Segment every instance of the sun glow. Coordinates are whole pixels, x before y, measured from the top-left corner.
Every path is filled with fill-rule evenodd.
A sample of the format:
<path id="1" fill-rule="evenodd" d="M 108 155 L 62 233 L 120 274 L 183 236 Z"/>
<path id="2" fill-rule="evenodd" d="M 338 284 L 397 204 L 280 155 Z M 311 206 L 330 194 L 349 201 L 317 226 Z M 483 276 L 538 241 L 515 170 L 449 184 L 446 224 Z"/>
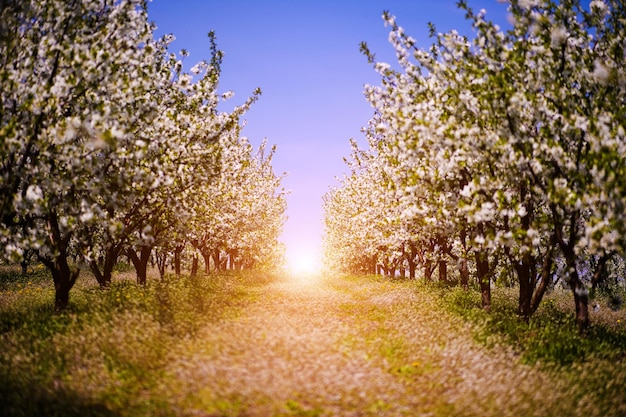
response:
<path id="1" fill-rule="evenodd" d="M 319 274 L 321 269 L 321 263 L 319 257 L 313 252 L 308 252 L 302 251 L 290 255 L 288 259 L 288 268 L 290 273 L 295 276 L 303 276 L 301 277 L 313 276 Z"/>

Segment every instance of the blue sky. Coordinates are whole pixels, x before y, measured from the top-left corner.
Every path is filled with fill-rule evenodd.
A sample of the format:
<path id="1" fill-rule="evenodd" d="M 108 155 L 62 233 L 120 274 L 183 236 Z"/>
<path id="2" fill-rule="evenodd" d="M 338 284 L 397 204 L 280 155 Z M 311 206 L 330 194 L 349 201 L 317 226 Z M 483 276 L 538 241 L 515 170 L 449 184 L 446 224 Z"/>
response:
<path id="1" fill-rule="evenodd" d="M 219 90 L 232 90 L 236 95 L 227 104 L 232 106 L 240 104 L 258 87 L 263 91 L 261 98 L 244 117 L 248 122 L 243 132 L 256 146 L 265 138 L 278 147 L 274 165 L 276 173 L 289 173 L 283 184 L 292 192 L 288 198 L 288 217 L 282 240 L 286 244 L 288 258 L 308 257 L 319 249 L 322 233 L 322 196 L 347 169 L 342 159 L 350 153 L 349 139 L 353 138 L 362 143 L 364 139 L 361 130 L 374 112 L 363 96 L 364 84 L 378 84 L 379 77 L 359 51 L 359 42 L 366 41 L 379 60 L 394 63 L 393 51 L 387 40 L 390 29 L 384 26 L 381 16 L 386 9 L 396 16 L 397 22 L 424 47 L 430 46 L 427 23 L 433 22 L 440 33 L 453 29 L 471 36 L 471 27 L 453 0 L 186 0 L 153 0 L 149 5 L 149 19 L 157 24 L 157 35 L 172 33 L 176 38 L 172 50 L 186 49 L 191 53 L 185 63 L 190 66 L 209 57 L 207 33 L 215 30 L 219 49 L 225 52 Z M 505 22 L 506 5 L 496 0 L 469 0 L 470 5 L 474 10 L 487 9 L 487 17 L 497 22 Z"/>

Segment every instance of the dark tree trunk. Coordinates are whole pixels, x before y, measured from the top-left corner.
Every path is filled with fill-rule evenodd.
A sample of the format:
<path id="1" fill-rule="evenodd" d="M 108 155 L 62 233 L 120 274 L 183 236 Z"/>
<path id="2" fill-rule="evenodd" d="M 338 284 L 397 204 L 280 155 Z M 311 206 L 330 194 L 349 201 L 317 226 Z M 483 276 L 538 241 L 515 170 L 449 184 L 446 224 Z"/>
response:
<path id="1" fill-rule="evenodd" d="M 94 260 L 90 262 L 89 266 L 97 281 L 101 288 L 105 288 L 111 285 L 112 277 L 112 273 L 121 252 L 122 247 L 120 245 L 108 248 L 107 248 L 101 270 L 100 265 Z"/>
<path id="2" fill-rule="evenodd" d="M 583 335 L 587 332 L 589 325 L 589 320 L 588 303 L 589 297 L 588 290 L 584 283 L 581 281 L 577 271 L 576 262 L 575 244 L 578 236 L 578 221 L 580 217 L 579 212 L 574 212 L 569 215 L 569 227 L 568 234 L 569 238 L 566 242 L 563 231 L 564 225 L 559 220 L 558 211 L 553 204 L 551 208 L 555 221 L 555 238 L 558 243 L 565 260 L 567 268 L 568 279 L 568 283 L 573 294 L 576 314 L 575 318 L 579 334 Z"/>
<path id="3" fill-rule="evenodd" d="M 212 256 L 214 263 L 216 272 L 221 270 L 221 256 L 220 251 L 219 249 L 215 249 L 216 250 L 213 250 Z"/>
<path id="4" fill-rule="evenodd" d="M 376 273 L 376 262 L 375 258 L 371 257 L 365 259 L 365 263 L 366 273 L 371 275 L 375 275 Z"/>
<path id="5" fill-rule="evenodd" d="M 41 256 L 38 254 L 39 259 L 47 268 L 50 272 L 52 276 L 55 288 L 55 311 L 61 311 L 67 308 L 69 304 L 69 293 L 78 278 L 80 271 L 77 267 L 72 268 L 69 264 L 68 245 L 69 247 L 70 236 L 62 236 L 60 230 L 56 212 L 53 211 L 48 214 L 48 225 L 50 229 L 50 239 L 57 252 L 56 256 Z"/>
<path id="6" fill-rule="evenodd" d="M 480 287 L 482 308 L 487 311 L 490 311 L 491 305 L 490 276 L 490 268 L 488 256 L 485 252 L 481 251 L 476 251 L 475 254 L 476 267 L 477 275 L 477 279 Z"/>
<path id="7" fill-rule="evenodd" d="M 407 244 L 408 248 L 408 253 L 404 254 L 407 262 L 407 266 L 409 277 L 409 279 L 415 279 L 415 276 L 417 265 L 416 259 L 417 255 L 417 248 L 413 242 L 410 242 Z"/>
<path id="8" fill-rule="evenodd" d="M 430 281 L 432 281 L 432 274 L 434 273 L 435 267 L 432 261 L 427 259 L 424 264 L 424 279 Z"/>
<path id="9" fill-rule="evenodd" d="M 610 259 L 612 255 L 610 254 L 603 254 L 597 261 L 595 265 L 594 272 L 592 278 L 592 290 L 596 290 L 597 286 L 602 283 L 606 281 L 608 276 L 607 267 L 607 263 Z"/>
<path id="10" fill-rule="evenodd" d="M 589 327 L 590 322 L 589 318 L 588 303 L 589 300 L 588 291 L 586 287 L 577 276 L 577 272 L 575 272 L 576 278 L 570 276 L 570 287 L 573 291 L 576 314 L 576 322 L 578 330 L 580 334 L 585 334 Z"/>
<path id="11" fill-rule="evenodd" d="M 230 269 L 235 270 L 239 267 L 237 260 L 238 254 L 239 256 L 239 252 L 237 249 L 233 249 L 235 250 L 229 251 L 229 265 Z"/>
<path id="12" fill-rule="evenodd" d="M 569 256 L 565 254 L 568 271 L 568 282 L 574 296 L 575 310 L 575 319 L 579 334 L 584 335 L 588 330 L 590 321 L 588 308 L 589 294 L 586 285 L 581 281 L 576 268 L 575 262 L 575 258 L 571 256 L 573 253 Z"/>
<path id="13" fill-rule="evenodd" d="M 80 272 L 78 268 L 73 269 L 68 266 L 66 260 L 60 260 L 61 264 L 58 269 L 51 270 L 55 286 L 55 311 L 61 311 L 66 309 L 69 304 L 69 294 L 75 283 L 76 282 Z"/>
<path id="14" fill-rule="evenodd" d="M 463 257 L 459 259 L 459 269 L 460 281 L 461 285 L 464 290 L 468 290 L 469 286 L 469 271 L 468 262 L 467 258 Z"/>
<path id="15" fill-rule="evenodd" d="M 152 246 L 145 245 L 140 247 L 139 254 L 136 253 L 134 249 L 130 248 L 126 251 L 127 256 L 130 258 L 132 263 L 135 268 L 137 279 L 137 283 L 140 285 L 145 285 L 147 281 L 147 267 L 150 259 L 150 255 L 152 250 Z"/>
<path id="16" fill-rule="evenodd" d="M 182 246 L 177 246 L 174 251 L 174 262 L 173 260 L 174 265 L 174 269 L 176 276 L 180 276 L 181 274 L 181 254 L 184 248 L 184 246 L 180 245 Z"/>
<path id="17" fill-rule="evenodd" d="M 55 290 L 55 311 L 61 311 L 66 309 L 69 304 L 69 294 L 79 275 L 80 270 L 69 266 L 67 253 L 64 249 L 55 258 L 40 258 L 41 262 L 47 267 L 51 274 L 53 279 Z"/>
<path id="18" fill-rule="evenodd" d="M 160 279 L 163 280 L 165 276 L 165 272 L 167 263 L 167 252 L 163 251 L 158 251 L 155 255 L 157 265 L 159 273 Z"/>
<path id="19" fill-rule="evenodd" d="M 547 289 L 552 280 L 552 270 L 556 248 L 556 242 L 553 236 L 550 242 L 550 245 L 544 256 L 541 271 L 541 280 L 538 284 L 531 301 L 531 315 L 536 312 Z"/>
<path id="20" fill-rule="evenodd" d="M 190 275 L 192 278 L 196 277 L 198 272 L 199 266 L 199 260 L 197 254 L 194 254 L 193 258 L 192 259 L 192 265 Z"/>
<path id="21" fill-rule="evenodd" d="M 529 254 L 525 254 L 522 258 L 521 262 L 515 264 L 514 266 L 518 279 L 519 284 L 518 307 L 518 314 L 527 322 L 528 322 L 532 313 L 531 302 L 535 290 L 536 280 L 533 271 L 533 257 Z"/>
<path id="22" fill-rule="evenodd" d="M 412 259 L 408 259 L 410 260 L 407 260 L 409 277 L 411 280 L 415 279 L 416 268 L 416 264 Z"/>
<path id="23" fill-rule="evenodd" d="M 447 262 L 444 260 L 439 260 L 438 263 L 438 267 L 439 281 L 442 282 L 447 282 L 448 280 L 447 267 Z"/>
<path id="24" fill-rule="evenodd" d="M 210 251 L 206 250 L 208 251 L 202 251 L 201 254 L 202 257 L 204 262 L 204 270 L 207 275 L 210 273 L 210 269 L 211 255 Z"/>

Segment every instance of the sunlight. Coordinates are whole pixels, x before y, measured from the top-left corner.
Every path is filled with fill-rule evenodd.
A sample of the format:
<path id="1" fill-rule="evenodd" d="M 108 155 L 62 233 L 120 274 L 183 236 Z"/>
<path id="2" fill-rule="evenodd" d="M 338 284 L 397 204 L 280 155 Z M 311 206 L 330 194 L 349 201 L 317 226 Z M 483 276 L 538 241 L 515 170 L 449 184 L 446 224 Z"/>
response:
<path id="1" fill-rule="evenodd" d="M 305 278 L 317 275 L 320 273 L 321 267 L 321 263 L 318 256 L 313 252 L 308 252 L 302 251 L 288 255 L 288 264 L 289 272 L 293 275 L 300 278 Z"/>

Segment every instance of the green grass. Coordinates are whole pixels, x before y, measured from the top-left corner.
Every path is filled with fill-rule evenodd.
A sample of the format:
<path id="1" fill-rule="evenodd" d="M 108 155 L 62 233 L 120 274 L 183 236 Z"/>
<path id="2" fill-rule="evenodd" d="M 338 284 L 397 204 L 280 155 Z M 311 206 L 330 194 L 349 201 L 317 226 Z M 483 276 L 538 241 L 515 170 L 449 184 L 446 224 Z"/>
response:
<path id="1" fill-rule="evenodd" d="M 4 287 L 0 297 L 0 396 L 0 415 L 12 416 L 155 415 L 174 415 L 175 411 L 169 410 L 163 396 L 154 395 L 144 396 L 148 392 L 158 392 L 165 368 L 182 341 L 192 338 L 201 326 L 236 316 L 243 307 L 254 300 L 253 287 L 269 283 L 273 278 L 265 275 L 227 274 L 194 279 L 170 277 L 163 281 L 152 280 L 145 288 L 128 281 L 116 281 L 106 290 L 99 289 L 90 278 L 83 279 L 71 293 L 71 306 L 63 313 L 53 313 L 53 287 L 39 272 L 24 277 L 19 274 L 6 274 L 1 278 Z"/>
<path id="2" fill-rule="evenodd" d="M 71 292 L 70 307 L 62 313 L 53 312 L 53 286 L 45 271 L 36 268 L 24 276 L 12 270 L 0 270 L 0 416 L 243 416 L 412 415 L 421 413 L 435 416 L 526 415 L 531 409 L 535 415 L 619 415 L 625 410 L 623 392 L 626 381 L 624 361 L 625 331 L 620 319 L 624 311 L 613 312 L 601 299 L 602 309 L 592 316 L 593 325 L 586 339 L 576 334 L 568 293 L 552 293 L 528 325 L 515 315 L 516 295 L 515 289 L 494 289 L 492 313 L 481 311 L 479 293 L 422 282 L 358 276 L 343 277 L 329 276 L 314 284 L 298 284 L 283 277 L 254 273 L 232 273 L 195 278 L 167 276 L 163 281 L 153 278 L 142 288 L 119 272 L 110 288 L 103 291 L 87 273 Z"/>
<path id="3" fill-rule="evenodd" d="M 546 297 L 536 314 L 526 324 L 516 313 L 516 289 L 497 288 L 493 291 L 492 308 L 489 314 L 480 308 L 480 295 L 475 291 L 464 291 L 460 288 L 453 288 L 439 291 L 447 309 L 476 325 L 475 339 L 486 345 L 503 342 L 520 353 L 522 361 L 529 364 L 541 363 L 546 366 L 567 367 L 594 359 L 609 361 L 621 361 L 626 355 L 626 327 L 620 326 L 621 320 L 592 315 L 592 324 L 587 334 L 583 337 L 578 334 L 573 313 L 568 307 L 571 302 L 569 291 L 558 291 Z M 620 316 L 618 312 L 612 316 Z"/>

